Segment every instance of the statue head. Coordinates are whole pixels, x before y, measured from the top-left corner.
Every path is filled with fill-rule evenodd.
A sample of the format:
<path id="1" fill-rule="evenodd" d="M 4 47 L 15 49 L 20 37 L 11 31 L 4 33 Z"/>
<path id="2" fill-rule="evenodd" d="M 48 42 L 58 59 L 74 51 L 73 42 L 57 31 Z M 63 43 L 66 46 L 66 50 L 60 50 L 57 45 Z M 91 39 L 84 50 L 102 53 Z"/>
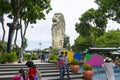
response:
<path id="1" fill-rule="evenodd" d="M 65 22 L 64 17 L 62 13 L 55 13 L 52 19 L 53 25 L 54 26 L 60 24 L 64 26 L 65 26 Z"/>

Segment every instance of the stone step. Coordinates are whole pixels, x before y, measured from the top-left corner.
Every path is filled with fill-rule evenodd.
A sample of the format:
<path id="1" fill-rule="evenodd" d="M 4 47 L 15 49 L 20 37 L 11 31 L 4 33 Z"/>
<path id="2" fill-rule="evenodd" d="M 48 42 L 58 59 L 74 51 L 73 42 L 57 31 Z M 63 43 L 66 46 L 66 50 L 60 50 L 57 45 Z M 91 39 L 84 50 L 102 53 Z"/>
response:
<path id="1" fill-rule="evenodd" d="M 83 75 L 81 74 L 73 74 L 75 75 L 70 75 L 70 80 L 83 80 Z M 54 76 L 46 77 L 42 77 L 42 80 L 59 80 L 59 74 L 58 76 Z M 66 74 L 64 78 L 67 79 L 67 75 Z"/>
<path id="2" fill-rule="evenodd" d="M 59 80 L 59 73 L 49 73 L 47 74 L 42 74 L 42 80 Z M 80 78 L 78 79 L 82 78 L 81 79 L 83 78 L 82 74 L 76 74 L 72 73 L 72 75 L 70 72 L 70 77 L 71 79 L 75 79 Z M 0 80 L 7 79 L 11 80 L 13 76 L 14 77 L 16 75 L 2 75 L 1 77 L 0 75 Z M 65 78 L 67 78 L 67 75 L 65 75 Z"/>
<path id="3" fill-rule="evenodd" d="M 0 68 L 21 68 L 28 67 L 24 64 L 20 64 L 22 65 L 0 65 Z M 38 67 L 56 67 L 56 65 L 54 64 L 35 64 L 37 68 Z"/>
<path id="4" fill-rule="evenodd" d="M 45 77 L 46 75 L 46 77 L 51 76 L 59 76 L 59 72 L 53 72 L 55 73 L 50 72 L 52 73 L 41 73 L 41 76 Z M 3 79 L 5 75 L 6 76 L 11 77 L 12 75 L 12 77 L 16 75 L 17 73 L 16 74 L 12 74 L 14 72 L 11 72 L 11 74 L 6 74 L 0 76 L 1 79 L 3 76 Z M 76 73 L 70 72 L 70 75 L 81 75 L 81 73 Z M 65 74 L 66 74 L 66 73 L 65 72 Z"/>
<path id="5" fill-rule="evenodd" d="M 9 75 L 13 74 L 11 75 L 16 74 L 18 73 L 18 70 L 14 71 L 0 71 L 0 75 L 7 75 L 5 74 Z M 39 70 L 40 72 L 44 74 L 51 73 L 56 73 L 57 72 L 58 74 L 59 70 L 58 69 L 56 70 Z M 71 70 L 70 71 L 71 73 Z"/>
<path id="6" fill-rule="evenodd" d="M 25 64 L 0 64 L 0 80 L 11 80 L 11 78 L 17 74 L 19 69 L 23 68 L 24 70 L 28 70 L 28 67 L 25 66 Z M 56 64 L 50 64 L 52 63 L 48 64 L 36 64 L 38 70 L 40 71 L 42 76 L 42 80 L 59 80 L 59 69 L 56 68 Z M 79 80 L 77 79 L 82 80 L 83 78 L 83 77 L 81 73 L 74 74 L 76 73 L 71 72 L 71 67 L 70 70 L 70 75 L 71 79 L 69 80 Z M 65 79 L 67 80 L 67 76 L 65 76 Z"/>
<path id="7" fill-rule="evenodd" d="M 22 68 L 0 68 L 0 71 L 17 71 Z M 55 67 L 44 67 L 46 68 L 42 67 L 44 68 L 36 68 L 39 70 L 55 70 L 57 68 Z M 27 66 L 26 68 L 23 68 L 21 69 L 28 70 Z"/>

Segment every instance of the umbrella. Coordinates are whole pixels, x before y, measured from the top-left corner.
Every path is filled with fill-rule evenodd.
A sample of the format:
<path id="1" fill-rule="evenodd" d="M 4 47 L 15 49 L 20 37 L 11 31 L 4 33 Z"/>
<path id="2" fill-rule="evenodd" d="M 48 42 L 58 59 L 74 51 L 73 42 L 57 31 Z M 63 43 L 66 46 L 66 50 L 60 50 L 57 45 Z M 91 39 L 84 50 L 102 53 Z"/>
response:
<path id="1" fill-rule="evenodd" d="M 86 63 L 92 66 L 102 66 L 102 65 L 104 61 L 103 57 L 99 55 L 92 55 L 90 60 L 87 60 Z"/>
<path id="2" fill-rule="evenodd" d="M 80 53 L 75 53 L 74 56 L 74 58 L 80 61 L 81 60 L 81 56 Z"/>
<path id="3" fill-rule="evenodd" d="M 67 54 L 69 61 L 70 63 L 73 58 L 74 53 L 70 51 L 67 50 L 66 52 L 69 54 Z"/>
<path id="4" fill-rule="evenodd" d="M 91 59 L 91 55 L 89 53 L 85 55 L 85 60 L 90 60 Z"/>

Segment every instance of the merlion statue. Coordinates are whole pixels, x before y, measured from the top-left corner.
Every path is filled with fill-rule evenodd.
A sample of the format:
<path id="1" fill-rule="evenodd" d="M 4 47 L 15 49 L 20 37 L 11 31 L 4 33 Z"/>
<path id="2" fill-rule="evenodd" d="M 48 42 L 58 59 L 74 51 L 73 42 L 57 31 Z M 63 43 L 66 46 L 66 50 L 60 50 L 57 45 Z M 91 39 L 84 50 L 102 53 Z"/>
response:
<path id="1" fill-rule="evenodd" d="M 64 42 L 65 28 L 65 22 L 63 14 L 59 13 L 55 13 L 52 19 L 53 24 L 52 25 L 52 48 L 55 49 L 62 49 L 63 47 Z"/>

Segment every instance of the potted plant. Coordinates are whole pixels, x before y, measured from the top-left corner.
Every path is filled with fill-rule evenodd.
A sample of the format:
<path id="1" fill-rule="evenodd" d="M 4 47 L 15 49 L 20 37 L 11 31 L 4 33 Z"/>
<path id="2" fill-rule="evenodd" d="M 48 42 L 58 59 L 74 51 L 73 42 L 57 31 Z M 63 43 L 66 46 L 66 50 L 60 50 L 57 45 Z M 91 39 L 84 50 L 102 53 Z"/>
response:
<path id="1" fill-rule="evenodd" d="M 83 72 L 82 72 L 85 79 L 88 80 L 92 80 L 92 78 L 94 74 L 94 72 L 92 66 L 88 64 L 84 64 L 83 68 Z"/>
<path id="2" fill-rule="evenodd" d="M 115 61 L 115 62 L 120 68 L 120 59 L 118 57 Z"/>
<path id="3" fill-rule="evenodd" d="M 79 61 L 75 59 L 72 59 L 70 65 L 71 63 L 71 68 L 72 72 L 77 73 L 78 73 L 80 66 L 79 65 Z"/>

